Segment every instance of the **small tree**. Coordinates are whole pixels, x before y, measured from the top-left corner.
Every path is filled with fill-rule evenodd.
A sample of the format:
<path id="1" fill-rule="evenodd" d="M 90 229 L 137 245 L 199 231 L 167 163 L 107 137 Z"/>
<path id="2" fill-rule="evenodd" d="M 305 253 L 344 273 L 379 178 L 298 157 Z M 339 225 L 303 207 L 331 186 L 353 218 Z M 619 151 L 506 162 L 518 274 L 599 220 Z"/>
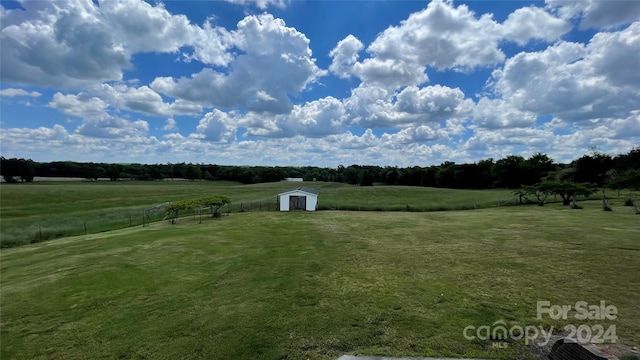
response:
<path id="1" fill-rule="evenodd" d="M 529 200 L 525 197 L 530 194 L 529 193 L 525 187 L 526 186 L 522 186 L 521 188 L 514 191 L 513 190 L 513 195 L 518 196 L 518 204 L 521 205 L 523 204 L 523 199 L 525 199 Z"/>
<path id="2" fill-rule="evenodd" d="M 548 195 L 552 194 L 553 189 L 552 185 L 548 182 L 542 182 L 537 184 L 529 186 L 523 186 L 521 190 L 525 195 L 530 195 L 536 197 L 536 202 L 539 206 L 543 206 L 546 199 Z"/>
<path id="3" fill-rule="evenodd" d="M 167 218 L 173 224 L 176 222 L 180 212 L 194 209 L 211 208 L 211 217 L 217 217 L 220 215 L 219 210 L 224 205 L 231 203 L 231 201 L 229 197 L 221 195 L 213 195 L 205 197 L 178 201 L 173 203 L 166 208 Z"/>
<path id="4" fill-rule="evenodd" d="M 570 205 L 573 201 L 575 204 L 575 198 L 578 196 L 583 196 L 587 197 L 597 192 L 597 188 L 591 184 L 585 183 L 573 183 L 571 182 L 565 183 L 553 181 L 549 181 L 541 183 L 544 187 L 551 194 L 555 194 L 561 197 L 563 205 Z"/>

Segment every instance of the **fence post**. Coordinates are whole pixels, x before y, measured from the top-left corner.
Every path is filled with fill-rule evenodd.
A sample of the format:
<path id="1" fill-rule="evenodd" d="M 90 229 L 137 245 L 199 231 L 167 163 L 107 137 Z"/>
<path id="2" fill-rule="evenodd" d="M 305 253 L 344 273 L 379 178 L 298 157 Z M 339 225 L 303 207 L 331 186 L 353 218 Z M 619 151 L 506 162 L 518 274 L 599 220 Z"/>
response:
<path id="1" fill-rule="evenodd" d="M 129 227 L 133 226 L 132 225 L 132 216 L 130 213 L 129 220 Z"/>
<path id="2" fill-rule="evenodd" d="M 83 222 L 84 228 L 84 234 L 87 235 L 87 231 L 86 222 Z"/>
<path id="3" fill-rule="evenodd" d="M 200 208 L 199 219 L 199 224 L 201 224 L 202 220 L 202 208 Z"/>
<path id="4" fill-rule="evenodd" d="M 42 232 L 41 225 L 39 225 L 39 241 L 42 242 Z"/>

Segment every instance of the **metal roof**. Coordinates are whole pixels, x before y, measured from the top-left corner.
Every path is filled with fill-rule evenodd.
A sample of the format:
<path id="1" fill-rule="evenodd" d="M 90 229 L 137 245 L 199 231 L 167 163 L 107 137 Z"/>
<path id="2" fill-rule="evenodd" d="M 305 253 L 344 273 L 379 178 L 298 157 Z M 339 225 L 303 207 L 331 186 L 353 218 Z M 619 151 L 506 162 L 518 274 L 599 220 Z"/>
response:
<path id="1" fill-rule="evenodd" d="M 299 190 L 310 193 L 315 194 L 317 195 L 319 192 L 317 189 L 309 187 L 301 187 L 296 190 Z"/>
<path id="2" fill-rule="evenodd" d="M 300 191 L 316 195 L 319 193 L 317 189 L 309 187 L 300 187 L 278 194 L 280 195 L 289 193 L 297 191 Z"/>

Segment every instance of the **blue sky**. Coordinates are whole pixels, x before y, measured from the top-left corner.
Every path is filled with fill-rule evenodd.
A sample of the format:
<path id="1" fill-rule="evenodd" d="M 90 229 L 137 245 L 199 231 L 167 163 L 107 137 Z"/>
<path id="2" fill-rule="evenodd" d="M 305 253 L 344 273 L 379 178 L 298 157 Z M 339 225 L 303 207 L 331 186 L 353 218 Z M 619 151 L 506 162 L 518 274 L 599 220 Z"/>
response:
<path id="1" fill-rule="evenodd" d="M 636 1 L 370 1 L 289 1 L 285 0 L 169 1 L 1 1 L 0 153 L 6 157 L 23 157 L 41 161 L 57 160 L 158 163 L 183 162 L 252 165 L 308 165 L 331 166 L 356 164 L 422 166 L 450 161 L 465 162 L 544 152 L 561 162 L 577 158 L 595 146 L 606 152 L 622 153 L 640 145 L 640 2 Z"/>

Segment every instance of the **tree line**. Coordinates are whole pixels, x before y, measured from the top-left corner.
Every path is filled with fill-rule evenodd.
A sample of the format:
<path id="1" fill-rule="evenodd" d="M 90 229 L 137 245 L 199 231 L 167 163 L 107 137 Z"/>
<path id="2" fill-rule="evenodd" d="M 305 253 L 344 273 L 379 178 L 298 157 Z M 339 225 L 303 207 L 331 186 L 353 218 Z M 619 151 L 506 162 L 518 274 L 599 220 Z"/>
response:
<path id="1" fill-rule="evenodd" d="M 595 187 L 628 188 L 640 189 L 640 148 L 635 148 L 624 154 L 614 155 L 601 152 L 596 149 L 567 164 L 559 164 L 546 154 L 538 153 L 527 158 L 517 155 L 510 155 L 497 160 L 491 158 L 472 163 L 458 164 L 448 161 L 439 165 L 404 167 L 354 165 L 332 168 L 308 166 L 299 167 L 287 166 L 236 166 L 209 164 L 178 163 L 156 164 L 124 164 L 63 161 L 51 162 L 36 162 L 30 159 L 0 158 L 0 173 L 6 182 L 30 182 L 36 177 L 73 177 L 94 180 L 107 178 L 113 181 L 124 180 L 158 180 L 175 178 L 212 181 L 220 180 L 235 181 L 247 184 L 280 181 L 288 177 L 302 178 L 307 181 L 318 181 L 341 182 L 368 187 L 376 183 L 398 185 L 469 189 L 507 188 L 514 189 L 536 185 L 544 181 L 562 183 L 590 184 Z"/>

